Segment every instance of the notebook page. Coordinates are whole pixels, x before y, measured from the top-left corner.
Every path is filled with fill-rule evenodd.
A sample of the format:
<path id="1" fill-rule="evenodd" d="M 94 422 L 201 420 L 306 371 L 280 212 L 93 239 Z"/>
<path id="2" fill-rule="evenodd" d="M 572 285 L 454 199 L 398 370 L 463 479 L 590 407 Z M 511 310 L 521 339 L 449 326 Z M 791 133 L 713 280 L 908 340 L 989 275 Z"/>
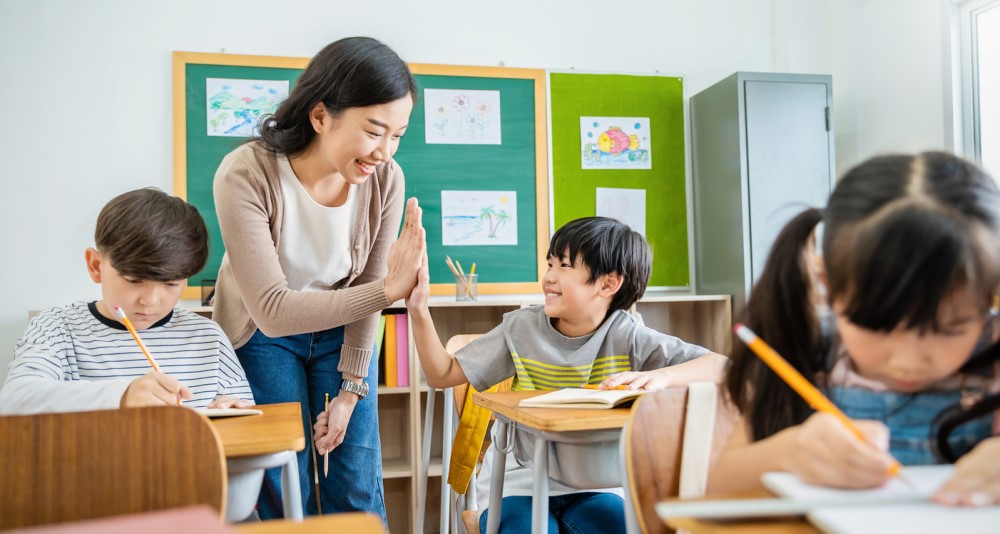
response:
<path id="1" fill-rule="evenodd" d="M 884 487 L 864 490 L 845 490 L 805 484 L 794 473 L 780 472 L 768 472 L 761 477 L 765 487 L 779 496 L 795 500 L 820 501 L 828 502 L 833 501 L 859 502 L 911 500 L 915 497 L 929 497 L 950 477 L 953 470 L 953 465 L 936 465 L 932 466 L 911 466 L 901 468 L 901 474 L 914 486 L 912 487 L 898 477 L 894 477 Z"/>
<path id="2" fill-rule="evenodd" d="M 929 503 L 919 504 L 885 504 L 877 506 L 852 506 L 821 508 L 809 512 L 806 517 L 826 534 L 885 534 L 897 532 L 906 533 L 942 533 L 987 534 L 996 533 L 1000 528 L 1000 506 L 984 508 L 965 508 L 947 507 Z"/>

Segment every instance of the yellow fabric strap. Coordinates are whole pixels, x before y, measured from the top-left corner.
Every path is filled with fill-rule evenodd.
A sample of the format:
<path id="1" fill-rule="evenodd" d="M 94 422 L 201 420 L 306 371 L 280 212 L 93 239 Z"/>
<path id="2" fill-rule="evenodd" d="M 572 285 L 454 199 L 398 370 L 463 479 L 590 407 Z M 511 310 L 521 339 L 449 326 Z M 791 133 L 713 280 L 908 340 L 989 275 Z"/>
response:
<path id="1" fill-rule="evenodd" d="M 451 454 L 448 481 L 453 490 L 460 494 L 465 494 L 475 471 L 491 418 L 492 412 L 473 403 L 472 395 L 477 392 L 470 384 L 466 391 L 464 406 L 462 411 Z M 486 392 L 506 391 L 510 390 L 511 379 L 508 379 L 487 389 Z"/>

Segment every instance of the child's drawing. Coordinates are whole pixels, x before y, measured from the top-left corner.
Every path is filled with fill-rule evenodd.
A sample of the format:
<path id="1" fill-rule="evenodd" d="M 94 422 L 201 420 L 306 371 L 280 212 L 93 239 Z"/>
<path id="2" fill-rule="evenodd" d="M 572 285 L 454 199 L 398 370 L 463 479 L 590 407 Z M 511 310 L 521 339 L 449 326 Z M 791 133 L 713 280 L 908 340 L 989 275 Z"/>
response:
<path id="1" fill-rule="evenodd" d="M 645 237 L 646 233 L 646 189 L 600 188 L 596 188 L 596 215 L 617 219 Z"/>
<path id="2" fill-rule="evenodd" d="M 249 137 L 256 134 L 258 119 L 265 114 L 274 113 L 281 102 L 287 98 L 289 90 L 289 82 L 285 80 L 251 80 L 208 78 L 206 82 L 207 110 L 207 136 Z"/>
<path id="3" fill-rule="evenodd" d="M 580 117 L 582 169 L 651 169 L 651 142 L 650 119 L 646 117 Z"/>
<path id="4" fill-rule="evenodd" d="M 442 237 L 443 245 L 461 246 L 466 245 L 517 245 L 517 205 L 515 191 L 441 191 L 442 207 Z"/>
<path id="5" fill-rule="evenodd" d="M 501 128 L 500 95 L 499 91 L 474 90 L 424 89 L 425 133 L 427 144 L 501 144 Z"/>

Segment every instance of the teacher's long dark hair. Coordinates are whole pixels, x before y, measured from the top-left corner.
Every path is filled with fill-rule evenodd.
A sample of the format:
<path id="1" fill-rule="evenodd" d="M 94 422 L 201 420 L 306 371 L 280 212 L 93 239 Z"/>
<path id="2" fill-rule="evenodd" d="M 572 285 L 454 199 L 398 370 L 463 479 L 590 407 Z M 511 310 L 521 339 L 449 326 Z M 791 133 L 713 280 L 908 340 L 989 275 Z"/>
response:
<path id="1" fill-rule="evenodd" d="M 366 37 L 350 37 L 333 42 L 316 54 L 302 73 L 288 98 L 281 104 L 276 112 L 262 117 L 259 126 L 259 135 L 250 141 L 260 140 L 269 150 L 291 156 L 299 155 L 308 148 L 316 135 L 309 118 L 309 112 L 321 101 L 334 118 L 343 109 L 389 103 L 409 95 L 416 101 L 417 91 L 416 82 L 407 64 L 389 47 L 377 40 Z"/>

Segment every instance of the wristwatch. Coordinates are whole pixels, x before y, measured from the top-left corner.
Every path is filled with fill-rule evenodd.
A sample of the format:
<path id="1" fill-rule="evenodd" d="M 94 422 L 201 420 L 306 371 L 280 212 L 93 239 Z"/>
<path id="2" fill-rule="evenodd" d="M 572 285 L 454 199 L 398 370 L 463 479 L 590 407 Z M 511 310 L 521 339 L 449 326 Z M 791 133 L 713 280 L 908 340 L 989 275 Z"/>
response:
<path id="1" fill-rule="evenodd" d="M 340 389 L 354 394 L 358 396 L 360 400 L 364 399 L 367 395 L 369 391 L 369 388 L 367 383 L 363 381 L 359 383 L 344 379 L 340 385 Z"/>

